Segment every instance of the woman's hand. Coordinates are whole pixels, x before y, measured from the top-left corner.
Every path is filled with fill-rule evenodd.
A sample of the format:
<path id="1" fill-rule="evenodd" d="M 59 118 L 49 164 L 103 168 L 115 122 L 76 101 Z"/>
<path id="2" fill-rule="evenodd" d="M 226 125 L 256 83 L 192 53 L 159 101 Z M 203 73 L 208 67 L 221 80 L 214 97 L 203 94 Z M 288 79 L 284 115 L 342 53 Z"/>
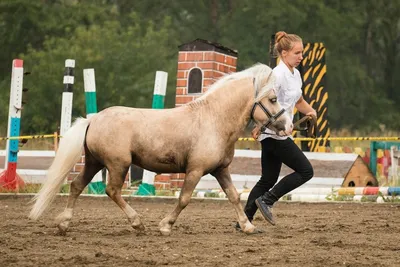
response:
<path id="1" fill-rule="evenodd" d="M 253 138 L 257 140 L 260 134 L 261 134 L 260 129 L 259 125 L 258 127 L 257 125 L 252 131 L 251 133 Z"/>
<path id="2" fill-rule="evenodd" d="M 313 110 L 305 114 L 308 116 L 309 115 L 317 117 L 317 115 L 316 110 L 312 109 Z"/>

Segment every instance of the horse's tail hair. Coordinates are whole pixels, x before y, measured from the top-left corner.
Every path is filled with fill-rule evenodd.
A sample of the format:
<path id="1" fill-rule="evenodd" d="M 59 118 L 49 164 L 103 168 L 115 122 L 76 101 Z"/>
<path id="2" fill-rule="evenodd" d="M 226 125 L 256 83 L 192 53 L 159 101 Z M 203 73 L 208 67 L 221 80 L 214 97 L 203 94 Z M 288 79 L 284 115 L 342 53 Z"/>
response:
<path id="1" fill-rule="evenodd" d="M 61 138 L 57 152 L 53 162 L 48 170 L 45 181 L 39 192 L 31 201 L 35 202 L 29 215 L 30 219 L 37 220 L 48 207 L 54 199 L 69 172 L 80 158 L 86 135 L 86 130 L 90 123 L 90 119 L 78 118 L 67 132 Z"/>

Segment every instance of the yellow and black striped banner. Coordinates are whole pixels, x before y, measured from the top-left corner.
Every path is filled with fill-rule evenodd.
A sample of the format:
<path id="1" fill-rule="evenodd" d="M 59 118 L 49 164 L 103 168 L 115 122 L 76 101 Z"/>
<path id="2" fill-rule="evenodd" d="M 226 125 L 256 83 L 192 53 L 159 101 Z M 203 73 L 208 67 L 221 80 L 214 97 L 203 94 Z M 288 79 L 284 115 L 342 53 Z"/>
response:
<path id="1" fill-rule="evenodd" d="M 329 141 L 330 131 L 328 117 L 328 108 L 327 104 L 328 96 L 328 92 L 326 86 L 326 76 L 327 68 L 325 58 L 326 49 L 322 43 L 305 43 L 303 54 L 304 55 L 303 60 L 299 68 L 303 81 L 303 97 L 317 112 L 317 121 L 318 137 L 322 137 L 322 139 L 315 139 L 307 142 L 302 146 L 304 150 L 314 151 L 318 151 L 318 147 L 325 147 L 329 146 Z M 300 113 L 297 117 L 301 118 Z"/>

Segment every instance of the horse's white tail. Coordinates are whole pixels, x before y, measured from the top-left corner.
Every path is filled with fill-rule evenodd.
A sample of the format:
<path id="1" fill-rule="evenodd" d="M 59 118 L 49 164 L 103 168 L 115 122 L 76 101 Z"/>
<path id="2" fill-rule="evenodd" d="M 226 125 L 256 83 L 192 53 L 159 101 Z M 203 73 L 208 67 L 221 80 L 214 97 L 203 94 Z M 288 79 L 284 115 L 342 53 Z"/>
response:
<path id="1" fill-rule="evenodd" d="M 34 220 L 38 219 L 51 203 L 58 192 L 66 177 L 77 161 L 80 159 L 85 139 L 86 131 L 91 119 L 78 118 L 73 125 L 62 137 L 60 141 L 56 156 L 46 175 L 46 180 L 39 192 L 33 199 L 35 202 L 28 217 Z"/>

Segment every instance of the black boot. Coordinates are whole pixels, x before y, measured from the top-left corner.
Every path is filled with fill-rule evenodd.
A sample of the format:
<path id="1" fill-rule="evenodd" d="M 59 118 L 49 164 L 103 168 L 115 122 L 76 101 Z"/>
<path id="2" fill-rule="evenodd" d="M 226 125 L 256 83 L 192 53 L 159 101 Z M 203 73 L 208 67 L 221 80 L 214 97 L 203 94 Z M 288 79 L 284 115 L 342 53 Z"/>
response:
<path id="1" fill-rule="evenodd" d="M 264 195 L 256 199 L 255 202 L 260 211 L 263 216 L 270 224 L 275 225 L 275 221 L 272 214 L 272 207 L 274 203 L 277 199 L 274 195 L 269 192 L 266 192 Z"/>

